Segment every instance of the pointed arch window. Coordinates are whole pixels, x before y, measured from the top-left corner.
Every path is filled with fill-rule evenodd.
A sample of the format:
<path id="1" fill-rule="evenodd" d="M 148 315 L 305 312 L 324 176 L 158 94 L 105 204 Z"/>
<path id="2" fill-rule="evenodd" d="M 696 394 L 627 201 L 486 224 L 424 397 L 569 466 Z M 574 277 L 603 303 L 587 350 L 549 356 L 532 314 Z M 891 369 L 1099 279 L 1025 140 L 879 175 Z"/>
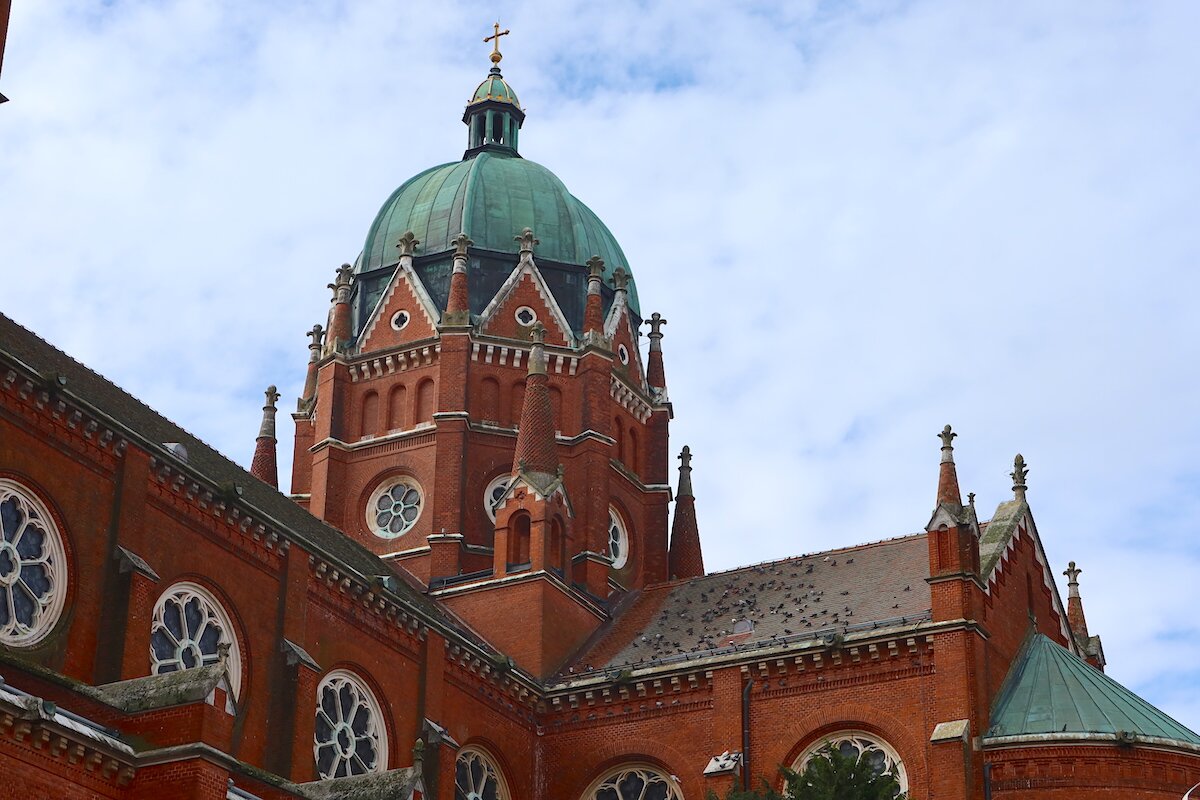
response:
<path id="1" fill-rule="evenodd" d="M 486 752 L 474 747 L 466 747 L 459 752 L 455 766 L 455 800 L 509 800 L 510 795 L 502 773 L 495 762 Z"/>
<path id="2" fill-rule="evenodd" d="M 627 765 L 614 770 L 595 783 L 585 794 L 583 800 L 683 800 L 683 795 L 676 780 L 653 767 L 641 765 Z"/>
<path id="3" fill-rule="evenodd" d="M 43 639 L 51 630 L 61 615 L 67 584 L 67 567 L 62 539 L 49 512 L 30 490 L 12 481 L 0 479 L 0 644 L 18 647 L 30 646 Z"/>
<path id="4" fill-rule="evenodd" d="M 374 694 L 358 676 L 346 670 L 333 670 L 318 685 L 314 741 L 314 756 L 318 772 L 323 780 L 385 771 L 387 762 L 387 735 L 382 710 Z"/>
<path id="5" fill-rule="evenodd" d="M 150 654 L 152 674 L 163 674 L 218 663 L 224 645 L 229 647 L 227 667 L 232 691 L 236 699 L 241 686 L 241 663 L 238 642 L 228 615 L 214 596 L 201 586 L 190 582 L 181 582 L 170 587 L 161 595 L 155 606 L 151 625 Z"/>

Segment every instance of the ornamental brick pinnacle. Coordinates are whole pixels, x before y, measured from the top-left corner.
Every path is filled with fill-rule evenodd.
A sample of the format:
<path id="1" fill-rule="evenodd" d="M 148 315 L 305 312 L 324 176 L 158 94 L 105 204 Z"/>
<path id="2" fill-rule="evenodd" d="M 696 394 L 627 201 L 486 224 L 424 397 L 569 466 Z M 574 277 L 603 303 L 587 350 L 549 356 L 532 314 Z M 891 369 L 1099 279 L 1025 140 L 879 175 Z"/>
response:
<path id="1" fill-rule="evenodd" d="M 351 339 L 350 313 L 349 300 L 351 292 L 352 275 L 353 269 L 350 264 L 343 264 L 337 271 L 337 276 L 335 282 L 327 286 L 333 291 L 332 309 L 328 334 L 326 338 L 326 351 L 340 351 Z"/>
<path id="2" fill-rule="evenodd" d="M 598 256 L 594 256 L 587 261 L 588 273 L 588 283 L 584 322 L 583 328 L 585 333 L 590 332 L 603 333 L 603 301 L 601 291 L 601 285 L 604 266 L 604 261 Z"/>
<path id="3" fill-rule="evenodd" d="M 275 386 L 271 385 L 265 390 L 266 402 L 263 408 L 262 420 L 250 469 L 251 475 L 278 489 L 278 478 L 276 448 L 276 432 L 275 419 L 277 411 L 276 404 L 280 396 Z"/>
<path id="4" fill-rule="evenodd" d="M 946 425 L 938 435 L 942 442 L 936 507 L 949 506 L 957 510 L 962 508 L 962 499 L 954 461 L 952 440 L 958 435 L 953 433 L 950 425 Z"/>
<path id="5" fill-rule="evenodd" d="M 467 269 L 468 255 L 468 249 L 473 243 L 465 233 L 460 233 L 450 241 L 455 249 L 453 260 L 453 269 L 450 281 L 449 295 L 446 310 L 446 324 L 460 324 L 469 321 L 468 316 L 470 312 Z"/>
<path id="6" fill-rule="evenodd" d="M 523 473 L 549 476 L 558 474 L 559 461 L 556 450 L 554 421 L 546 371 L 544 344 L 546 334 L 545 325 L 536 321 L 531 332 L 533 343 L 530 354 L 526 386 L 512 468 L 513 474 Z"/>
<path id="7" fill-rule="evenodd" d="M 668 321 L 655 311 L 644 324 L 649 325 L 651 330 L 648 336 L 650 343 L 646 369 L 648 385 L 665 391 L 666 385 L 661 342 L 663 337 L 662 328 Z"/>
<path id="8" fill-rule="evenodd" d="M 684 446 L 679 457 L 681 463 L 678 490 L 674 515 L 669 553 L 669 571 L 672 579 L 687 579 L 705 575 L 691 479 L 691 454 L 690 447 Z"/>
<path id="9" fill-rule="evenodd" d="M 302 395 L 298 406 L 300 410 L 304 410 L 315 400 L 317 381 L 317 364 L 320 360 L 324 333 L 323 327 L 318 323 L 306 334 L 310 339 L 309 347 L 310 353 Z"/>

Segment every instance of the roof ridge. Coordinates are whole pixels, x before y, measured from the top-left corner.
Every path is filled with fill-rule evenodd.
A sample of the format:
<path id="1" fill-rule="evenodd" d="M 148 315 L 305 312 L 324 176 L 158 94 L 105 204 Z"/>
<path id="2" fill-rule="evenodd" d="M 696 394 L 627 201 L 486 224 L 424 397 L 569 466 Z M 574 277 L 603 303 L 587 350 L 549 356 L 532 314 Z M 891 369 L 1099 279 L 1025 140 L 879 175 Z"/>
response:
<path id="1" fill-rule="evenodd" d="M 657 584 L 655 586 L 671 586 L 688 583 L 719 575 L 724 575 L 746 570 L 780 564 L 785 562 L 798 560 L 837 553 L 862 550 L 928 536 L 924 531 L 899 536 L 870 541 L 854 545 L 850 545 L 827 550 L 810 552 L 763 561 L 737 567 L 709 572 L 702 576 Z"/>

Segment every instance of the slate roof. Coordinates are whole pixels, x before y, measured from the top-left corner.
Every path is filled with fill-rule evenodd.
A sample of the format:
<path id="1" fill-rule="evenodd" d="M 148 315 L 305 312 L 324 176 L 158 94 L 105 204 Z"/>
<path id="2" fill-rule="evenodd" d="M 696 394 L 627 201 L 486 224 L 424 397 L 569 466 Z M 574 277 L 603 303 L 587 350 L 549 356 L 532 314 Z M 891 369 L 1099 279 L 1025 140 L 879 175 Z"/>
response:
<path id="1" fill-rule="evenodd" d="M 1075 734 L 1112 735 L 1130 733 L 1143 737 L 1174 740 L 1200 746 L 1200 736 L 1042 634 L 1031 636 L 1014 662 L 994 704 L 991 716 L 992 722 L 984 741 L 1000 737 Z"/>
<path id="2" fill-rule="evenodd" d="M 817 633 L 903 625 L 928 617 L 931 607 L 926 533 L 796 557 L 709 575 L 644 590 L 567 672 L 574 675 L 607 668 L 612 669 L 715 654 L 734 645 L 740 649 L 809 638 Z"/>
<path id="3" fill-rule="evenodd" d="M 277 522 L 279 534 L 307 550 L 335 561 L 366 577 L 395 576 L 390 588 L 412 609 L 482 646 L 483 641 L 441 606 L 423 594 L 406 572 L 395 569 L 337 529 L 320 520 L 276 489 L 251 475 L 246 470 L 108 380 L 54 347 L 4 314 L 0 314 L 0 361 L 7 355 L 50 381 L 58 374 L 66 378 L 65 392 L 83 405 L 94 408 L 128 430 L 131 436 L 147 440 L 153 453 L 157 443 L 176 442 L 183 444 L 187 451 L 186 465 L 217 485 L 228 484 L 240 486 L 244 490 L 240 501 L 259 515 Z M 164 447 L 159 449 L 160 458 L 169 458 Z"/>

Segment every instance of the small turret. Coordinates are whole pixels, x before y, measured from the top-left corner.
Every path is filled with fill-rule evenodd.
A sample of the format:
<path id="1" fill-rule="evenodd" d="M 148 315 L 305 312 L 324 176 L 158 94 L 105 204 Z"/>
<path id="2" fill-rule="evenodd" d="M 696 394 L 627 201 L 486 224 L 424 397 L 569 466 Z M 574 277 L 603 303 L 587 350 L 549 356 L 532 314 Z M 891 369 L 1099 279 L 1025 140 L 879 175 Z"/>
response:
<path id="1" fill-rule="evenodd" d="M 321 325 L 317 324 L 307 334 L 310 338 L 309 349 L 310 353 L 302 395 L 298 404 L 298 410 L 307 411 L 315 400 L 317 383 L 317 365 L 321 356 L 323 338 L 325 332 Z"/>
<path id="2" fill-rule="evenodd" d="M 594 256 L 587 261 L 588 273 L 588 284 L 583 328 L 585 333 L 603 334 L 603 301 L 601 291 L 602 277 L 604 269 L 604 261 L 598 256 Z"/>
<path id="3" fill-rule="evenodd" d="M 447 305 L 442 321 L 446 326 L 464 326 L 470 323 L 469 291 L 467 267 L 468 261 L 468 249 L 473 243 L 465 233 L 460 233 L 450 241 L 455 249 Z"/>
<path id="4" fill-rule="evenodd" d="M 266 402 L 263 408 L 262 420 L 250 469 L 252 475 L 278 489 L 278 478 L 276 448 L 276 428 L 275 421 L 277 409 L 276 404 L 280 396 L 275 386 L 271 384 L 265 392 Z"/>
<path id="5" fill-rule="evenodd" d="M 691 464 L 692 455 L 689 446 L 684 446 L 679 456 L 680 461 L 678 490 L 669 551 L 669 572 L 672 579 L 686 579 L 705 575 L 699 536 L 691 476 L 692 469 Z"/>
<path id="6" fill-rule="evenodd" d="M 946 425 L 938 435 L 942 442 L 936 506 L 947 506 L 957 509 L 961 509 L 962 505 L 961 493 L 957 477 L 953 453 L 952 440 L 958 435 L 953 433 L 950 425 Z"/>
<path id="7" fill-rule="evenodd" d="M 536 321 L 531 332 L 533 342 L 528 364 L 528 371 L 512 471 L 514 475 L 522 474 L 532 481 L 545 485 L 558 476 L 559 464 L 556 448 L 555 427 L 549 391 L 544 342 L 546 334 L 545 326 Z"/>
<path id="8" fill-rule="evenodd" d="M 1072 560 L 1063 574 L 1068 578 L 1068 600 L 1067 617 L 1068 625 L 1077 645 L 1089 663 L 1103 671 L 1105 662 L 1099 636 L 1090 635 L 1083 607 L 1078 578 L 1082 571 Z"/>
<path id="9" fill-rule="evenodd" d="M 338 268 L 335 282 L 327 286 L 333 291 L 329 328 L 325 342 L 327 352 L 341 351 L 351 340 L 350 307 L 350 299 L 353 268 L 347 263 Z"/>

